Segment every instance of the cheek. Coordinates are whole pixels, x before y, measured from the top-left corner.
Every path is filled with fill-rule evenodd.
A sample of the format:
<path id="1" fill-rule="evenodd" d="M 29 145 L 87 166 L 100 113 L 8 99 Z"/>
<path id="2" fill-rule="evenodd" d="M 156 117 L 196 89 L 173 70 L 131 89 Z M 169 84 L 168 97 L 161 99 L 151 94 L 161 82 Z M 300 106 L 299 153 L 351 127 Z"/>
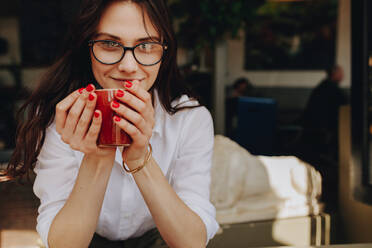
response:
<path id="1" fill-rule="evenodd" d="M 92 66 L 93 75 L 94 75 L 97 80 L 100 78 L 104 77 L 104 76 L 109 69 L 108 66 L 103 65 L 97 61 L 93 59 L 91 64 Z"/>
<path id="2" fill-rule="evenodd" d="M 102 77 L 105 71 L 105 66 L 97 61 L 94 57 L 92 53 L 90 53 L 91 65 L 93 74 L 98 81 L 99 76 L 100 77 Z"/>
<path id="3" fill-rule="evenodd" d="M 151 68 L 151 77 L 153 80 L 154 82 L 157 77 L 159 72 L 160 66 L 161 65 L 158 65 L 153 68 Z"/>
<path id="4" fill-rule="evenodd" d="M 91 59 L 91 65 L 93 74 L 96 78 L 98 75 L 98 71 L 99 71 L 98 67 L 99 68 L 95 60 L 96 59 Z"/>
<path id="5" fill-rule="evenodd" d="M 155 67 L 145 69 L 145 73 L 147 74 L 147 83 L 144 85 L 142 86 L 145 87 L 147 91 L 148 90 L 152 87 L 155 82 L 156 78 L 157 78 L 160 66 L 153 66 Z"/>

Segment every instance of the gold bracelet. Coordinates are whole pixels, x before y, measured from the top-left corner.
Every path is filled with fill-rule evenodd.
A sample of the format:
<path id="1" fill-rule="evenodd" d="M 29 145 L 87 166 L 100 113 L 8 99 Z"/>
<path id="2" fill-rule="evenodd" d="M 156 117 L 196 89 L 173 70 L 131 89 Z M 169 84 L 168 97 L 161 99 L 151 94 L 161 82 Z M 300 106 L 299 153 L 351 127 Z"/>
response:
<path id="1" fill-rule="evenodd" d="M 152 147 L 150 143 L 147 145 L 149 146 L 149 150 L 144 161 L 142 165 L 136 168 L 131 170 L 126 168 L 125 163 L 124 165 L 124 160 L 123 163 L 123 167 L 126 172 L 133 174 L 137 172 L 146 166 L 150 159 L 152 154 Z"/>

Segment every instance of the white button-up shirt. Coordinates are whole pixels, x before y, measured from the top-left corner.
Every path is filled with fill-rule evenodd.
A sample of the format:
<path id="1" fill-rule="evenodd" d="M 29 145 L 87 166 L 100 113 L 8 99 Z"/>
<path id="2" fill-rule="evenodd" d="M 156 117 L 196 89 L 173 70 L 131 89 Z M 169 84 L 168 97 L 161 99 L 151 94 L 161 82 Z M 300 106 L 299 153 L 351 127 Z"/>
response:
<path id="1" fill-rule="evenodd" d="M 200 107 L 182 110 L 173 115 L 169 115 L 162 107 L 155 91 L 155 125 L 150 142 L 153 148 L 153 157 L 157 162 L 163 173 L 172 187 L 185 204 L 199 216 L 205 224 L 207 232 L 207 240 L 211 239 L 218 229 L 218 224 L 215 219 L 215 209 L 209 200 L 210 174 L 214 139 L 213 122 L 210 114 L 205 107 Z M 36 178 L 34 184 L 34 192 L 41 202 L 38 212 L 37 229 L 45 245 L 48 245 L 47 239 L 50 226 L 55 216 L 64 205 L 74 185 L 84 154 L 78 151 L 73 150 L 61 140 L 60 136 L 56 131 L 54 123 L 47 128 L 44 143 L 35 165 Z M 131 174 L 126 173 L 122 167 L 122 157 L 118 148 L 117 150 L 114 164 L 106 191 L 96 231 L 100 235 L 112 240 L 125 240 L 131 237 L 138 237 L 156 226 L 147 206 Z M 183 96 L 171 104 L 174 106 L 178 104 L 187 105 L 192 105 L 197 102 L 191 102 L 187 96 Z"/>

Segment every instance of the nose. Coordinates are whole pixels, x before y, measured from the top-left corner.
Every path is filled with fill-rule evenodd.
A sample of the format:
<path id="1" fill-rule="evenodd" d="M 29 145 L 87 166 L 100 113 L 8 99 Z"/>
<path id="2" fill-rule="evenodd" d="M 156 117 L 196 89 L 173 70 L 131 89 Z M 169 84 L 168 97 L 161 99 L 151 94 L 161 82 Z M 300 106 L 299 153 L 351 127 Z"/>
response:
<path id="1" fill-rule="evenodd" d="M 128 51 L 125 52 L 124 56 L 120 62 L 118 64 L 118 68 L 121 72 L 122 71 L 129 73 L 134 72 L 138 69 L 138 64 L 134 57 L 133 51 L 128 50 Z"/>

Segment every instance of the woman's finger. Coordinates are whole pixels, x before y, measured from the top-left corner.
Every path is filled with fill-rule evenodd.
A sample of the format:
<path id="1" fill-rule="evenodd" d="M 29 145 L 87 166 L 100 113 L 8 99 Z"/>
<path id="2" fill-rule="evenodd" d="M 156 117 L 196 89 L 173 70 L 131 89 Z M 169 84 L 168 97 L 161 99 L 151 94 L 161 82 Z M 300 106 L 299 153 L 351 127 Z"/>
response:
<path id="1" fill-rule="evenodd" d="M 81 94 L 81 93 L 78 89 L 70 94 L 56 105 L 56 130 L 60 135 L 64 127 L 68 111 L 75 102 L 79 97 Z"/>
<path id="2" fill-rule="evenodd" d="M 137 80 L 132 80 L 134 81 L 126 81 L 125 85 L 124 85 L 129 92 L 137 97 L 147 104 L 150 103 L 151 103 L 151 94 L 143 88 L 140 86 L 141 82 Z"/>
<path id="3" fill-rule="evenodd" d="M 148 139 L 149 138 L 144 135 L 143 135 L 139 129 L 131 123 L 123 118 L 122 118 L 118 116 L 114 116 L 113 119 L 116 125 L 117 125 L 122 129 L 132 138 L 133 142 L 131 146 L 146 146 Z"/>
<path id="4" fill-rule="evenodd" d="M 123 104 L 119 104 L 118 102 L 114 100 L 111 104 L 111 108 L 117 113 L 117 115 L 122 117 L 126 120 L 127 120 L 135 126 L 142 133 L 146 135 L 150 134 L 149 133 L 149 129 L 151 126 L 151 124 L 147 124 L 143 116 L 132 109 L 128 107 Z"/>
<path id="5" fill-rule="evenodd" d="M 79 120 L 74 133 L 74 136 L 79 139 L 82 139 L 85 135 L 90 125 L 95 107 L 97 97 L 95 93 L 93 92 L 88 95 L 88 100 Z"/>
<path id="6" fill-rule="evenodd" d="M 120 115 L 134 124 L 139 128 L 142 133 L 150 137 L 152 133 L 152 129 L 155 123 L 154 110 L 151 100 L 151 95 L 146 91 L 139 86 L 138 82 L 134 81 L 134 84 L 130 87 L 134 87 L 132 92 L 128 91 L 117 90 L 115 96 L 119 100 L 130 107 L 122 107 L 118 109 L 121 110 L 124 112 L 119 112 L 119 116 Z M 146 100 L 144 101 L 136 95 L 132 94 L 135 92 L 139 92 L 138 95 L 142 95 L 142 97 Z M 131 112 L 131 108 L 138 112 L 139 116 Z M 117 112 L 114 107 L 119 105 L 115 104 L 115 105 L 111 104 L 112 108 Z"/>
<path id="7" fill-rule="evenodd" d="M 142 115 L 146 109 L 146 103 L 139 98 L 134 95 L 128 91 L 118 90 L 115 93 L 115 98 L 131 107 L 131 108 L 135 110 Z"/>
<path id="8" fill-rule="evenodd" d="M 99 110 L 95 110 L 94 112 L 92 121 L 87 133 L 84 139 L 85 143 L 93 147 L 96 147 L 98 136 L 101 128 L 102 120 L 102 114 Z"/>
<path id="9" fill-rule="evenodd" d="M 68 113 L 62 134 L 64 140 L 69 140 L 72 136 L 75 131 L 78 121 L 79 120 L 87 101 L 89 95 L 94 89 L 94 85 L 93 87 L 90 83 L 87 88 L 82 91 L 82 93 L 70 109 Z"/>

